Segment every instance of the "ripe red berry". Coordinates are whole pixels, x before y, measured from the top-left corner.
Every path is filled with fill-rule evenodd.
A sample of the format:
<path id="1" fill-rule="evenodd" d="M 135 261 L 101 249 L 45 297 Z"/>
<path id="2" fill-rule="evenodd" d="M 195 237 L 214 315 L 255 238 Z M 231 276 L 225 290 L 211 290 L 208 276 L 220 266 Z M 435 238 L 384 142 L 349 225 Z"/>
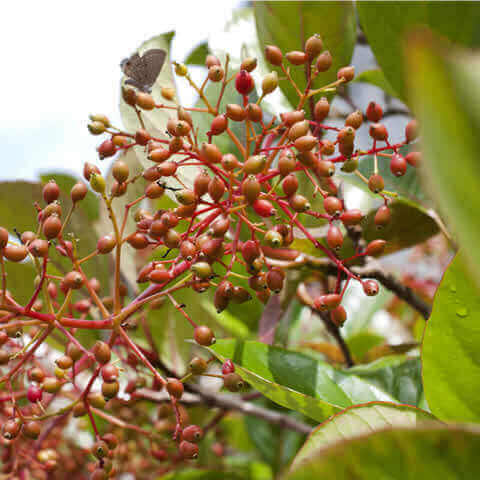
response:
<path id="1" fill-rule="evenodd" d="M 99 253 L 104 254 L 110 253 L 116 245 L 116 241 L 113 235 L 106 235 L 104 236 L 99 238 L 98 242 L 97 243 L 97 249 Z"/>
<path id="2" fill-rule="evenodd" d="M 381 106 L 377 103 L 373 101 L 371 101 L 368 105 L 366 110 L 366 114 L 367 118 L 370 122 L 376 123 L 380 121 L 382 119 L 383 115 L 383 110 Z"/>
<path id="3" fill-rule="evenodd" d="M 105 382 L 110 383 L 118 380 L 119 375 L 119 371 L 117 367 L 115 365 L 111 364 L 107 364 L 102 367 L 101 372 L 102 378 Z"/>
<path id="4" fill-rule="evenodd" d="M 252 263 L 260 254 L 260 250 L 258 244 L 258 243 L 253 240 L 246 240 L 248 241 L 244 242 L 241 248 L 242 255 L 244 259 L 247 263 Z"/>
<path id="5" fill-rule="evenodd" d="M 222 374 L 225 375 L 235 372 L 235 367 L 233 363 L 230 359 L 228 359 L 223 363 L 222 368 Z"/>
<path id="6" fill-rule="evenodd" d="M 253 202 L 252 206 L 255 212 L 256 213 L 260 216 L 265 218 L 273 215 L 277 212 L 276 211 L 272 204 L 267 200 L 262 199 L 258 199 L 254 202 Z"/>
<path id="7" fill-rule="evenodd" d="M 117 149 L 116 145 L 115 145 L 111 139 L 107 139 L 98 146 L 97 151 L 99 155 L 100 159 L 102 159 L 113 156 L 116 153 Z"/>
<path id="8" fill-rule="evenodd" d="M 331 66 L 333 61 L 332 56 L 329 51 L 325 51 L 319 55 L 316 62 L 316 68 L 319 72 L 323 72 L 328 71 Z"/>
<path id="9" fill-rule="evenodd" d="M 347 314 L 345 308 L 341 305 L 339 305 L 339 306 L 332 310 L 331 313 L 331 320 L 339 327 L 341 327 L 345 322 L 347 318 Z"/>
<path id="10" fill-rule="evenodd" d="M 179 450 L 184 459 L 194 459 L 198 458 L 198 450 L 199 452 L 198 446 L 194 443 L 189 442 L 185 440 L 181 441 L 179 446 Z"/>
<path id="11" fill-rule="evenodd" d="M 71 199 L 73 203 L 76 203 L 84 199 L 87 193 L 88 193 L 88 189 L 84 183 L 79 181 L 72 188 L 70 193 Z"/>
<path id="12" fill-rule="evenodd" d="M 51 215 L 44 221 L 42 230 L 46 238 L 50 240 L 57 237 L 60 232 L 62 227 L 62 223 L 58 215 L 53 214 L 55 215 Z"/>
<path id="13" fill-rule="evenodd" d="M 226 115 L 222 114 L 223 115 L 219 115 L 212 120 L 210 127 L 210 131 L 212 135 L 218 135 L 222 133 L 227 129 L 228 125 L 228 119 Z"/>
<path id="14" fill-rule="evenodd" d="M 415 151 L 411 152 L 406 155 L 405 159 L 407 163 L 414 167 L 417 167 L 421 162 L 422 156 L 421 152 Z"/>
<path id="15" fill-rule="evenodd" d="M 42 400 L 43 392 L 41 388 L 36 385 L 32 384 L 28 387 L 27 394 L 27 398 L 31 403 L 35 403 Z"/>
<path id="16" fill-rule="evenodd" d="M 167 382 L 166 387 L 167 391 L 169 394 L 171 396 L 178 399 L 182 397 L 184 391 L 184 387 L 182 382 L 179 380 L 174 378 L 170 378 Z"/>
<path id="17" fill-rule="evenodd" d="M 9 260 L 13 262 L 18 262 L 22 261 L 26 258 L 28 254 L 28 249 L 23 245 L 19 245 L 11 244 L 4 247 L 3 251 L 3 255 Z"/>
<path id="18" fill-rule="evenodd" d="M 370 126 L 369 133 L 372 138 L 378 141 L 383 141 L 387 139 L 388 137 L 388 132 L 385 126 L 385 125 L 379 123 L 375 123 Z"/>
<path id="19" fill-rule="evenodd" d="M 362 283 L 362 285 L 364 292 L 367 296 L 374 296 L 378 294 L 379 288 L 378 284 L 376 281 L 372 280 L 367 280 Z"/>
<path id="20" fill-rule="evenodd" d="M 381 205 L 383 206 L 379 207 L 374 217 L 374 221 L 375 225 L 379 228 L 386 226 L 390 221 L 391 217 L 391 212 L 389 208 L 385 205 Z"/>
<path id="21" fill-rule="evenodd" d="M 93 353 L 95 357 L 96 360 L 101 364 L 106 364 L 110 361 L 111 357 L 111 350 L 108 344 L 102 341 L 97 341 L 93 347 Z"/>
<path id="22" fill-rule="evenodd" d="M 393 174 L 398 177 L 402 176 L 406 173 L 407 167 L 407 162 L 405 158 L 396 152 L 394 155 L 393 153 L 390 163 L 390 169 Z"/>
<path id="23" fill-rule="evenodd" d="M 328 98 L 322 97 L 321 99 L 316 102 L 314 109 L 314 116 L 316 121 L 321 122 L 328 116 L 330 109 L 330 105 L 327 99 Z"/>
<path id="24" fill-rule="evenodd" d="M 54 180 L 50 180 L 49 182 L 44 185 L 42 193 L 43 193 L 43 197 L 45 201 L 47 204 L 51 203 L 59 198 L 60 192 L 60 190 L 57 184 Z"/>
<path id="25" fill-rule="evenodd" d="M 370 190 L 374 193 L 380 193 L 384 188 L 384 181 L 382 176 L 378 174 L 372 174 L 370 178 L 369 179 L 368 186 Z"/>
<path id="26" fill-rule="evenodd" d="M 370 256 L 374 256 L 378 255 L 384 251 L 386 243 L 386 241 L 381 239 L 377 239 L 372 241 L 366 246 L 365 253 Z"/>
<path id="27" fill-rule="evenodd" d="M 200 441 L 203 437 L 203 431 L 199 426 L 195 425 L 190 425 L 184 429 L 182 433 L 182 438 L 187 441 L 189 442 L 196 443 Z"/>
<path id="28" fill-rule="evenodd" d="M 281 64 L 283 59 L 283 55 L 280 49 L 276 46 L 269 45 L 265 47 L 265 56 L 268 62 L 273 65 L 276 66 L 280 66 Z"/>
<path id="29" fill-rule="evenodd" d="M 418 136 L 419 132 L 419 128 L 417 120 L 413 119 L 406 125 L 405 132 L 406 142 L 409 143 L 416 139 Z"/>
<path id="30" fill-rule="evenodd" d="M 236 76 L 235 82 L 235 86 L 238 92 L 242 95 L 247 95 L 253 90 L 254 86 L 254 81 L 251 75 L 245 70 L 240 70 Z"/>
<path id="31" fill-rule="evenodd" d="M 325 198 L 324 199 L 324 203 L 323 203 L 325 211 L 330 215 L 335 216 L 339 215 L 342 212 L 343 208 L 343 202 L 339 199 L 337 197 L 329 196 Z"/>
<path id="32" fill-rule="evenodd" d="M 328 230 L 327 235 L 327 243 L 329 247 L 335 250 L 339 250 L 343 244 L 343 235 L 338 227 L 334 225 L 331 225 Z"/>

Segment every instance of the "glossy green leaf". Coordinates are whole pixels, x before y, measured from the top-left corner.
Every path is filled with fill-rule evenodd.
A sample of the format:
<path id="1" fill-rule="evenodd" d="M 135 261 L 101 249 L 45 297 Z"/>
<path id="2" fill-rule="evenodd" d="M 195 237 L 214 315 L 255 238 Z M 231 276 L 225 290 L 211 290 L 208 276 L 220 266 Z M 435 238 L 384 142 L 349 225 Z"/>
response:
<path id="1" fill-rule="evenodd" d="M 414 427 L 421 423 L 436 420 L 432 415 L 415 407 L 391 404 L 384 402 L 373 402 L 366 404 L 353 406 L 335 415 L 319 426 L 311 433 L 302 448 L 297 455 L 291 467 L 292 471 L 300 468 L 302 464 L 318 457 L 324 449 L 340 442 L 388 428 L 409 427 Z"/>
<path id="2" fill-rule="evenodd" d="M 336 444 L 322 451 L 322 455 L 316 456 L 301 464 L 286 476 L 286 480 L 312 480 L 320 478 L 333 478 L 337 480 L 369 480 L 373 479 L 398 480 L 433 480 L 437 479 L 448 480 L 462 480 L 475 478 L 478 467 L 478 450 L 480 446 L 480 435 L 477 429 L 465 427 L 420 426 L 412 429 L 397 429 L 378 432 Z"/>
<path id="3" fill-rule="evenodd" d="M 333 63 L 329 71 L 319 75 L 313 86 L 320 87 L 327 84 L 336 79 L 336 73 L 339 68 L 349 64 L 354 49 L 356 30 L 356 23 L 353 2 L 348 1 L 340 2 L 309 2 L 305 1 L 291 2 L 272 1 L 266 2 L 262 1 L 254 3 L 255 16 L 258 36 L 262 50 L 268 45 L 277 45 L 284 53 L 294 50 L 301 50 L 306 39 L 316 33 L 320 34 L 324 42 L 325 49 L 331 52 L 333 59 Z M 286 80 L 280 82 L 280 87 L 292 106 L 296 107 L 298 103 L 298 97 L 293 87 Z M 291 75 L 298 86 L 305 87 L 305 74 L 303 66 L 291 68 Z M 280 76 L 284 76 L 279 68 Z"/>
<path id="4" fill-rule="evenodd" d="M 394 97 L 398 95 L 396 92 L 380 69 L 373 69 L 364 71 L 359 74 L 354 78 L 353 82 L 361 82 L 368 83 L 377 87 L 381 89 L 389 95 Z"/>
<path id="5" fill-rule="evenodd" d="M 384 337 L 367 331 L 363 331 L 354 335 L 347 339 L 347 343 L 348 347 L 354 358 L 358 360 L 362 360 L 365 356 L 368 351 L 377 346 L 381 345 L 384 341 Z"/>
<path id="6" fill-rule="evenodd" d="M 425 328 L 422 351 L 422 365 L 426 399 L 432 412 L 442 420 L 469 421 L 480 422 L 480 400 L 475 393 L 480 386 L 480 354 L 478 346 L 480 342 L 480 327 L 478 321 L 480 313 L 480 300 L 474 283 L 465 267 L 465 257 L 458 254 L 449 266 L 436 293 L 433 310 Z"/>
<path id="7" fill-rule="evenodd" d="M 375 56 L 387 79 L 402 100 L 406 100 L 406 85 L 407 77 L 412 75 L 416 76 L 416 72 L 410 68 L 406 69 L 404 61 L 404 39 L 406 34 L 413 29 L 426 26 L 455 43 L 459 43 L 468 46 L 474 46 L 479 44 L 480 38 L 478 31 L 478 25 L 480 21 L 480 5 L 476 2 L 429 2 L 425 1 L 417 2 L 384 1 L 380 2 L 357 2 L 357 9 L 361 25 Z M 413 51 L 409 47 L 407 55 L 411 55 Z"/>
<path id="8" fill-rule="evenodd" d="M 468 259 L 467 266 L 475 278 L 480 281 L 479 272 L 477 266 L 480 261 L 480 252 L 478 245 L 480 226 L 480 218 L 476 213 L 480 210 L 478 164 L 478 158 L 480 151 L 480 142 L 478 132 L 480 128 L 479 102 L 475 100 L 479 94 L 480 71 L 477 58 L 457 53 L 453 58 L 445 58 L 435 45 L 438 40 L 424 37 L 418 37 L 411 42 L 410 71 L 410 97 L 421 126 L 424 161 L 423 178 L 437 204 L 458 237 L 459 242 L 464 248 L 464 253 Z M 466 74 L 467 67 L 471 73 Z"/>
<path id="9" fill-rule="evenodd" d="M 321 422 L 334 413 L 353 404 L 374 401 L 391 401 L 416 405 L 422 392 L 418 358 L 389 357 L 365 366 L 346 370 L 336 369 L 325 362 L 316 360 L 304 354 L 252 341 L 220 340 L 210 349 L 221 361 L 228 357 L 236 364 L 238 373 L 251 385 L 279 405 L 295 410 Z"/>
<path id="10" fill-rule="evenodd" d="M 207 42 L 205 41 L 196 46 L 187 56 L 184 62 L 185 64 L 190 65 L 205 66 L 205 60 L 207 55 L 211 53 Z"/>

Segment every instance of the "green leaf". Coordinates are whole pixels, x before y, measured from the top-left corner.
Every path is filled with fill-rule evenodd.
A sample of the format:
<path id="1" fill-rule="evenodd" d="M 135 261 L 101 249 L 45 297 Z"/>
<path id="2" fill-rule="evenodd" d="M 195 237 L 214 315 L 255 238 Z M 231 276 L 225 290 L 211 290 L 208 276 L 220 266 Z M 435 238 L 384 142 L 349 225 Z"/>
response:
<path id="1" fill-rule="evenodd" d="M 205 60 L 207 56 L 211 53 L 207 41 L 205 41 L 196 46 L 187 56 L 184 62 L 185 64 L 190 65 L 205 66 Z"/>
<path id="2" fill-rule="evenodd" d="M 388 205 L 391 211 L 391 220 L 388 225 L 379 230 L 374 223 L 374 218 L 376 210 L 369 212 L 362 222 L 364 237 L 367 242 L 380 238 L 386 240 L 387 244 L 383 254 L 388 254 L 423 242 L 438 233 L 439 229 L 436 221 L 431 217 L 426 209 L 411 201 L 403 198 L 397 198 Z"/>
<path id="3" fill-rule="evenodd" d="M 224 480 L 227 478 L 233 480 L 241 480 L 242 477 L 238 476 L 235 472 L 215 471 L 211 470 L 191 469 L 180 471 L 172 472 L 168 474 L 158 477 L 158 480 Z"/>
<path id="4" fill-rule="evenodd" d="M 464 248 L 464 253 L 468 259 L 467 265 L 476 280 L 480 280 L 479 272 L 477 266 L 480 262 L 480 252 L 478 245 L 480 226 L 480 217 L 476 214 L 480 209 L 478 165 L 478 158 L 480 151 L 480 142 L 478 134 L 480 127 L 479 103 L 475 100 L 479 94 L 480 69 L 478 67 L 478 58 L 457 52 L 454 58 L 447 58 L 434 47 L 438 41 L 425 37 L 417 37 L 411 42 L 410 68 L 410 97 L 421 126 L 424 161 L 423 178 L 443 214 L 458 236 L 459 242 Z M 472 70 L 468 75 L 464 73 L 468 67 Z"/>
<path id="5" fill-rule="evenodd" d="M 353 82 L 365 82 L 380 88 L 386 93 L 391 96 L 396 97 L 397 93 L 386 78 L 381 69 L 373 69 L 364 71 L 359 74 L 354 78 Z"/>
<path id="6" fill-rule="evenodd" d="M 291 467 L 292 471 L 300 468 L 302 464 L 314 459 L 321 454 L 323 450 L 337 443 L 387 428 L 406 427 L 414 427 L 420 423 L 436 419 L 432 415 L 415 407 L 391 404 L 384 402 L 373 402 L 368 404 L 356 405 L 347 409 L 330 418 L 313 431 L 295 458 Z"/>
<path id="7" fill-rule="evenodd" d="M 372 401 L 397 401 L 408 404 L 416 405 L 422 392 L 420 377 L 419 360 L 415 358 L 390 357 L 368 365 L 347 370 L 337 369 L 326 363 L 312 358 L 304 354 L 252 341 L 220 340 L 210 349 L 221 361 L 228 357 L 236 364 L 238 373 L 251 385 L 277 404 L 295 410 L 319 421 L 323 421 L 330 415 L 354 404 Z"/>
<path id="8" fill-rule="evenodd" d="M 436 293 L 433 310 L 425 328 L 422 352 L 422 364 L 426 398 L 432 412 L 442 420 L 469 421 L 480 422 L 480 400 L 475 393 L 480 386 L 480 371 L 478 367 L 480 360 L 480 353 L 478 347 L 480 343 L 480 327 L 478 323 L 480 312 L 480 301 L 477 290 L 465 266 L 465 257 L 458 254 L 449 266 Z"/>
<path id="9" fill-rule="evenodd" d="M 384 341 L 384 337 L 367 331 L 362 331 L 352 336 L 347 340 L 347 344 L 354 358 L 360 360 L 364 358 L 368 351 L 377 346 L 381 345 Z"/>
<path id="10" fill-rule="evenodd" d="M 277 45 L 284 53 L 294 50 L 301 50 L 305 41 L 312 35 L 316 33 L 320 34 L 324 42 L 325 49 L 331 52 L 333 59 L 333 63 L 329 71 L 321 74 L 312 88 L 320 87 L 329 83 L 336 79 L 336 73 L 339 68 L 349 64 L 354 49 L 356 30 L 356 23 L 353 2 L 349 1 L 339 2 L 309 2 L 305 1 L 291 2 L 272 1 L 254 3 L 257 32 L 262 50 L 268 45 Z M 294 88 L 285 80 L 280 82 L 280 87 L 292 106 L 296 107 L 299 100 Z M 305 84 L 305 73 L 303 67 L 291 67 L 291 75 L 302 91 Z M 280 69 L 270 66 L 277 69 L 280 77 L 284 76 Z"/>
<path id="11" fill-rule="evenodd" d="M 477 429 L 466 427 L 421 426 L 414 429 L 397 429 L 377 432 L 369 435 L 336 444 L 322 451 L 322 455 L 316 456 L 301 464 L 286 476 L 286 480 L 312 480 L 320 478 L 333 478 L 337 480 L 361 480 L 382 479 L 389 480 L 424 479 L 461 480 L 475 477 L 475 473 L 478 469 L 478 450 L 480 446 L 480 435 Z"/>
<path id="12" fill-rule="evenodd" d="M 361 25 L 378 62 L 383 71 L 385 76 L 400 98 L 406 100 L 406 87 L 407 73 L 415 76 L 419 73 L 411 69 L 406 70 L 404 59 L 404 38 L 408 32 L 421 26 L 430 28 L 434 31 L 454 42 L 469 46 L 479 45 L 478 25 L 480 21 L 480 5 L 476 2 L 384 2 L 357 2 L 357 9 Z M 413 53 L 413 49 L 408 49 L 408 57 Z"/>

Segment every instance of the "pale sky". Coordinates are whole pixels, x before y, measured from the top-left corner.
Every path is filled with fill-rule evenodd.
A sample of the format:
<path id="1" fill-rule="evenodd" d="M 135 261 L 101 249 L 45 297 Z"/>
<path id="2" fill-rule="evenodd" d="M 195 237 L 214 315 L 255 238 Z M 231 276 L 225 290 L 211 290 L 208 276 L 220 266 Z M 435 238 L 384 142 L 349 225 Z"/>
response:
<path id="1" fill-rule="evenodd" d="M 0 120 L 0 138 L 2 149 L 2 168 L 0 179 L 35 179 L 40 170 L 64 169 L 79 172 L 84 161 L 93 161 L 96 157 L 95 148 L 100 138 L 90 136 L 86 128 L 89 113 L 105 113 L 119 124 L 118 106 L 120 73 L 119 62 L 130 54 L 145 40 L 155 35 L 172 30 L 177 32 L 173 45 L 172 58 L 180 60 L 198 43 L 221 34 L 235 7 L 241 3 L 237 0 L 210 0 L 206 2 L 179 0 L 168 2 L 164 0 L 127 2 L 106 0 L 58 1 L 15 0 L 4 3 L 0 22 L 0 48 L 3 65 L 0 86 L 2 101 Z M 186 105 L 192 101 L 187 92 L 180 90 L 182 98 Z"/>

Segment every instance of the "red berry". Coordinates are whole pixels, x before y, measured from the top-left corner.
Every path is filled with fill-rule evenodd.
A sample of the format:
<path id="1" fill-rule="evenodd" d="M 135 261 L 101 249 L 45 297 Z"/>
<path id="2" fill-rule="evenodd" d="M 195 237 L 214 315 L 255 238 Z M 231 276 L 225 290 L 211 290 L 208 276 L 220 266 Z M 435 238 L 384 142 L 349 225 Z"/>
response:
<path id="1" fill-rule="evenodd" d="M 43 392 L 41 388 L 36 385 L 31 384 L 33 385 L 30 385 L 27 391 L 27 398 L 31 403 L 35 403 L 42 400 Z"/>
<path id="2" fill-rule="evenodd" d="M 242 95 L 247 95 L 253 90 L 254 86 L 254 82 L 252 76 L 245 70 L 240 70 L 240 72 L 236 75 L 235 84 L 237 91 Z"/>
<path id="3" fill-rule="evenodd" d="M 381 208 L 380 206 L 375 215 L 374 220 L 375 225 L 380 228 L 381 227 L 385 226 L 390 222 L 391 216 L 391 212 L 389 208 L 385 205 L 381 206 Z"/>
<path id="4" fill-rule="evenodd" d="M 343 243 L 343 236 L 340 229 L 334 225 L 331 225 L 327 233 L 327 243 L 329 247 L 333 249 L 338 250 L 340 249 Z"/>
<path id="5" fill-rule="evenodd" d="M 166 388 L 169 395 L 173 397 L 178 399 L 182 397 L 184 391 L 184 387 L 182 382 L 179 380 L 174 378 L 170 378 L 167 382 Z"/>
<path id="6" fill-rule="evenodd" d="M 341 305 L 339 305 L 339 306 L 331 311 L 331 319 L 338 327 L 342 326 L 345 322 L 347 318 L 347 314 L 345 308 Z"/>
<path id="7" fill-rule="evenodd" d="M 366 295 L 369 296 L 374 296 L 378 294 L 379 288 L 378 284 L 376 281 L 372 280 L 367 280 L 362 283 L 362 285 L 363 289 Z"/>
<path id="8" fill-rule="evenodd" d="M 235 371 L 235 367 L 233 363 L 230 359 L 228 359 L 223 363 L 222 368 L 222 374 L 225 375 L 232 373 Z"/>
<path id="9" fill-rule="evenodd" d="M 60 192 L 60 190 L 57 184 L 54 180 L 50 180 L 49 182 L 44 185 L 42 193 L 43 193 L 43 197 L 46 203 L 51 203 L 59 198 Z"/>
<path id="10" fill-rule="evenodd" d="M 384 188 L 384 181 L 382 176 L 378 174 L 372 174 L 370 178 L 369 179 L 368 186 L 370 190 L 374 193 L 380 193 Z"/>
<path id="11" fill-rule="evenodd" d="M 329 196 L 324 199 L 324 206 L 325 210 L 329 215 L 336 216 L 340 214 L 342 212 L 343 208 L 343 202 L 339 199 L 337 197 Z"/>
<path id="12" fill-rule="evenodd" d="M 196 342 L 200 345 L 209 346 L 215 343 L 215 337 L 213 331 L 209 327 L 202 325 L 204 326 L 197 326 L 194 331 L 194 337 Z M 233 292 L 233 286 L 232 289 Z"/>
<path id="13" fill-rule="evenodd" d="M 179 450 L 182 456 L 187 459 L 194 459 L 198 458 L 198 446 L 195 444 L 184 440 L 180 443 L 179 448 Z"/>
<path id="14" fill-rule="evenodd" d="M 366 112 L 367 119 L 371 122 L 375 122 L 374 123 L 378 122 L 382 119 L 383 115 L 383 110 L 381 106 L 375 102 L 371 101 L 367 107 Z"/>
<path id="15" fill-rule="evenodd" d="M 108 139 L 101 143 L 97 149 L 100 159 L 102 159 L 113 156 L 116 152 L 117 148 L 111 139 Z"/>
<path id="16" fill-rule="evenodd" d="M 405 173 L 407 169 L 407 162 L 405 158 L 396 152 L 392 157 L 390 163 L 390 169 L 393 174 L 398 177 L 403 176 Z"/>
<path id="17" fill-rule="evenodd" d="M 273 215 L 277 212 L 276 211 L 272 204 L 267 200 L 261 199 L 257 199 L 252 205 L 253 208 L 256 213 L 260 216 L 265 218 Z"/>
<path id="18" fill-rule="evenodd" d="M 189 442 L 196 443 L 202 439 L 203 435 L 203 431 L 199 426 L 195 425 L 190 425 L 183 430 L 182 434 L 182 438 L 185 440 Z"/>
<path id="19" fill-rule="evenodd" d="M 386 241 L 381 239 L 377 239 L 372 241 L 366 246 L 365 253 L 370 256 L 374 256 L 378 255 L 383 252 L 384 249 L 386 244 Z"/>
<path id="20" fill-rule="evenodd" d="M 411 152 L 406 155 L 405 159 L 407 163 L 414 167 L 416 167 L 420 164 L 422 159 L 422 155 L 421 152 L 420 152 L 414 151 L 416 152 Z"/>
<path id="21" fill-rule="evenodd" d="M 417 138 L 419 133 L 418 131 L 419 129 L 417 120 L 413 119 L 406 125 L 405 132 L 406 142 L 409 143 L 416 139 Z"/>

